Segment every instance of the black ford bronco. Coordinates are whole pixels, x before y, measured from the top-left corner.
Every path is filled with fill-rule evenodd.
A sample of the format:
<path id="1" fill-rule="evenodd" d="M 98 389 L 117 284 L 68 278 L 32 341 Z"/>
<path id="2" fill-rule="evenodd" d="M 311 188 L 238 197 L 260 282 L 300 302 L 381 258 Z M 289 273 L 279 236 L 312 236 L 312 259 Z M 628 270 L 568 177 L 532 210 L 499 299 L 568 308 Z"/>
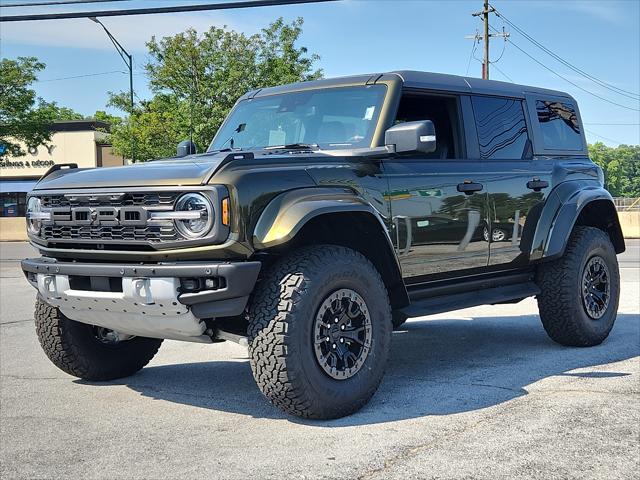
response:
<path id="1" fill-rule="evenodd" d="M 43 256 L 21 262 L 28 281 L 38 290 L 35 317 L 37 333 L 43 349 L 55 365 L 74 376 L 98 382 L 131 375 L 149 363 L 164 339 L 209 343 L 230 340 L 248 346 L 251 367 L 258 386 L 270 401 L 290 414 L 313 418 L 336 418 L 355 412 L 370 400 L 382 378 L 394 329 L 407 319 L 482 304 L 512 303 L 536 295 L 544 328 L 553 340 L 565 346 L 596 346 L 608 336 L 616 317 L 620 287 L 617 256 L 625 247 L 612 197 L 603 187 L 603 173 L 589 158 L 578 107 L 573 97 L 558 91 L 446 75 L 406 71 L 302 83 L 252 91 L 240 98 L 206 152 L 110 169 L 78 169 L 74 165 L 56 166 L 42 178 L 28 199 L 27 227 L 30 240 Z"/>

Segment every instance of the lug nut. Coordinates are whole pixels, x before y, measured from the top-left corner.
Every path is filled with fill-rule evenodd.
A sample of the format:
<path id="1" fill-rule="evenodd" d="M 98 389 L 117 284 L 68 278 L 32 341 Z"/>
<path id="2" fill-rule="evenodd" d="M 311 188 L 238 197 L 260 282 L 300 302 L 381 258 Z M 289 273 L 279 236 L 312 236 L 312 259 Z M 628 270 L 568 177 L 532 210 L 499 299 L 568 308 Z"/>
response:
<path id="1" fill-rule="evenodd" d="M 334 343 L 332 345 L 333 350 L 334 349 L 338 346 Z"/>
<path id="2" fill-rule="evenodd" d="M 342 325 L 341 328 L 341 330 L 345 330 L 345 325 Z"/>
<path id="3" fill-rule="evenodd" d="M 340 343 L 344 343 L 344 338 L 340 338 Z"/>
<path id="4" fill-rule="evenodd" d="M 339 319 L 337 318 L 335 318 L 334 321 L 334 323 L 338 323 Z"/>
<path id="5" fill-rule="evenodd" d="M 327 336 L 326 339 L 327 342 L 330 341 L 330 337 Z"/>

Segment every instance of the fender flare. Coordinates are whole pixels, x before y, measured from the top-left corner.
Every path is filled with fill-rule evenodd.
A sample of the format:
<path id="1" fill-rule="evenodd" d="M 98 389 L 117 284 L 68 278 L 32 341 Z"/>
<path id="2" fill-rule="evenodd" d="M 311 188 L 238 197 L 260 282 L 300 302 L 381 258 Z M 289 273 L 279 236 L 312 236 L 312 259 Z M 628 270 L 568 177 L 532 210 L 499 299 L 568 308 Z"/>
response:
<path id="1" fill-rule="evenodd" d="M 346 188 L 314 187 L 306 187 L 282 193 L 273 199 L 262 212 L 254 228 L 253 241 L 255 251 L 283 245 L 292 240 L 308 222 L 322 215 L 364 213 L 378 223 L 388 249 L 385 253 L 378 250 L 366 252 L 357 247 L 379 270 L 388 289 L 393 308 L 399 308 L 408 304 L 409 300 L 402 276 L 402 271 L 385 223 L 379 212 L 370 204 L 360 197 L 352 190 Z"/>
<path id="2" fill-rule="evenodd" d="M 541 214 L 531 247 L 530 260 L 552 260 L 563 255 L 570 235 L 582 211 L 590 204 L 597 201 L 603 201 L 610 204 L 611 211 L 615 218 L 608 227 L 607 232 L 611 238 L 617 253 L 624 251 L 624 242 L 621 229 L 611 194 L 598 183 L 589 181 L 571 181 L 559 185 L 550 195 Z"/>
<path id="3" fill-rule="evenodd" d="M 370 214 L 377 219 L 388 240 L 387 229 L 380 215 L 371 205 L 348 189 L 344 188 L 333 188 L 311 187 L 292 190 L 280 194 L 270 201 L 259 217 L 253 232 L 253 245 L 256 250 L 265 249 L 286 243 L 292 239 L 308 221 L 323 214 L 338 213 L 363 212 Z"/>

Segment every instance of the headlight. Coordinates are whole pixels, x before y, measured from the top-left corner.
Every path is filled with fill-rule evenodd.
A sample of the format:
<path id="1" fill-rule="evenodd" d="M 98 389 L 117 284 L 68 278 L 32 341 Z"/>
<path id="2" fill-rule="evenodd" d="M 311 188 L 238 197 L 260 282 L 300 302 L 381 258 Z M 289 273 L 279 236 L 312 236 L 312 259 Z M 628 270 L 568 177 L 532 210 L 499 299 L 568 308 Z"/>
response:
<path id="1" fill-rule="evenodd" d="M 26 216 L 27 226 L 28 232 L 34 235 L 39 235 L 42 225 L 43 213 L 40 199 L 36 197 L 32 197 L 28 200 Z"/>
<path id="2" fill-rule="evenodd" d="M 208 199 L 204 196 L 198 193 L 187 193 L 179 198 L 175 207 L 175 212 L 193 212 L 193 219 L 176 219 L 175 224 L 178 231 L 186 238 L 193 239 L 202 237 L 209 233 L 213 224 L 214 218 L 212 206 Z"/>

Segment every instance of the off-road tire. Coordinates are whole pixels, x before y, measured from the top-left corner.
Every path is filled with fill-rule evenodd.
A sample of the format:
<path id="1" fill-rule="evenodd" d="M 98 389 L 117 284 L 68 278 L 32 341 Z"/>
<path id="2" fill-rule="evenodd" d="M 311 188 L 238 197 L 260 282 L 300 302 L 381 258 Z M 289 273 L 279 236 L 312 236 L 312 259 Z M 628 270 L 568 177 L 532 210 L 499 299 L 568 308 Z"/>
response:
<path id="1" fill-rule="evenodd" d="M 571 234 L 564 255 L 559 259 L 539 266 L 535 280 L 542 291 L 537 298 L 542 324 L 551 339 L 562 345 L 583 347 L 598 345 L 606 339 L 615 322 L 619 300 L 620 284 L 618 265 L 615 250 L 607 234 L 597 228 L 576 226 Z M 609 271 L 610 285 L 610 297 L 608 305 L 602 317 L 595 320 L 587 314 L 582 297 L 582 280 L 585 267 L 590 259 L 597 255 L 604 260 Z"/>
<path id="2" fill-rule="evenodd" d="M 339 418 L 353 413 L 366 404 L 376 391 L 383 376 L 390 346 L 392 326 L 388 293 L 376 268 L 362 254 L 350 249 L 333 245 L 322 245 L 302 248 L 284 257 L 272 266 L 260 280 L 250 303 L 248 332 L 250 363 L 255 380 L 262 393 L 275 405 L 290 414 L 306 418 L 321 419 Z M 313 332 L 314 319 L 322 302 L 333 293 L 344 288 L 354 290 L 365 302 L 371 317 L 371 347 L 362 367 L 350 378 L 337 380 L 329 376 L 321 367 L 314 353 Z"/>
<path id="3" fill-rule="evenodd" d="M 46 355 L 58 368 L 73 376 L 92 381 L 106 381 L 130 376 L 145 366 L 154 356 L 162 343 L 161 339 L 137 337 L 111 345 L 104 344 L 95 337 L 92 326 L 68 319 L 56 308 L 46 303 L 38 296 L 35 307 L 35 322 L 38 339 Z"/>

